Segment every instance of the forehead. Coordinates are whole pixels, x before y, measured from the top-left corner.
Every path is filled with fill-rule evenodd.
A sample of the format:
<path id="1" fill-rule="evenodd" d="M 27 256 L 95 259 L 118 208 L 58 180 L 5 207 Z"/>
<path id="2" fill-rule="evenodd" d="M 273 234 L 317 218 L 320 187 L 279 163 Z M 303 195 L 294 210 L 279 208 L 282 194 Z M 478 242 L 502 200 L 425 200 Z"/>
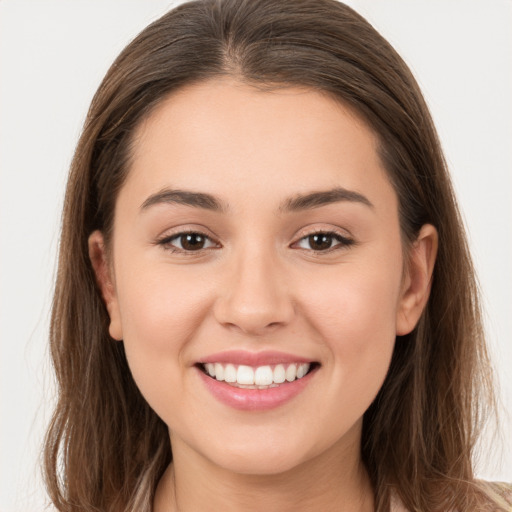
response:
<path id="1" fill-rule="evenodd" d="M 200 190 L 220 197 L 227 195 L 230 202 L 235 198 L 263 195 L 267 201 L 274 197 L 276 202 L 280 202 L 284 194 L 301 193 L 340 186 L 355 191 L 377 192 L 379 186 L 385 185 L 388 196 L 379 199 L 394 201 L 394 195 L 379 157 L 377 137 L 361 118 L 348 107 L 321 92 L 305 88 L 289 87 L 263 91 L 230 79 L 217 79 L 182 88 L 164 99 L 135 132 L 128 186 L 141 194 L 149 194 L 166 187 Z"/>

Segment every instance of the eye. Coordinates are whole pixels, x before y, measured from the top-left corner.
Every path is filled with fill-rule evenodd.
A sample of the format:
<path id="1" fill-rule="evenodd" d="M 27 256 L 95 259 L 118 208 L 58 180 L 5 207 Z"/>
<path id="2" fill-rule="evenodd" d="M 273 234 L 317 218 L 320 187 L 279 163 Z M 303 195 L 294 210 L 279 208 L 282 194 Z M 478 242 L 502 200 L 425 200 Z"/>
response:
<path id="1" fill-rule="evenodd" d="M 198 232 L 190 232 L 184 232 L 163 238 L 158 243 L 173 251 L 182 252 L 196 252 L 205 249 L 207 249 L 219 246 L 205 234 Z"/>
<path id="2" fill-rule="evenodd" d="M 329 232 L 316 232 L 302 238 L 296 243 L 296 246 L 302 249 L 311 250 L 319 252 L 326 252 L 332 249 L 346 247 L 354 244 L 353 240 L 334 232 Z"/>

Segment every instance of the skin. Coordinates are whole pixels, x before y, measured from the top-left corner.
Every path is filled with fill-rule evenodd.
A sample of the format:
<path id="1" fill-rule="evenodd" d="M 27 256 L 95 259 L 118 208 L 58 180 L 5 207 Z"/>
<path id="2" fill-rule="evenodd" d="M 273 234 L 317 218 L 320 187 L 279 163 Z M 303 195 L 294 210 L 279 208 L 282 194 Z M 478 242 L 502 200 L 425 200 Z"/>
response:
<path id="1" fill-rule="evenodd" d="M 384 381 L 397 335 L 413 330 L 428 298 L 438 238 L 433 226 L 423 226 L 405 264 L 399 226 L 397 197 L 378 156 L 376 136 L 357 115 L 320 92 L 292 87 L 267 93 L 227 78 L 188 86 L 166 98 L 136 132 L 130 172 L 116 202 L 112 247 L 107 251 L 100 231 L 89 237 L 90 254 L 111 320 L 110 333 L 115 340 L 123 340 L 132 374 L 144 397 L 169 427 L 174 460 L 157 487 L 154 512 L 205 510 L 252 510 L 283 511 L 320 510 L 373 511 L 373 495 L 360 455 L 362 417 Z M 316 361 L 321 365 L 304 390 L 285 405 L 266 411 L 239 411 L 216 400 L 205 387 L 194 365 L 207 355 L 232 348 L 250 351 L 278 350 Z M 165 201 L 142 207 L 149 198 L 168 188 L 212 194 L 226 207 L 224 212 Z M 290 212 L 283 208 L 289 198 L 338 187 L 360 194 L 369 202 L 344 200 Z M 182 239 L 169 242 L 169 237 L 190 229 L 210 237 L 203 250 L 172 252 Z M 337 233 L 353 244 L 331 238 L 329 250 L 318 250 L 307 237 L 316 231 Z"/>

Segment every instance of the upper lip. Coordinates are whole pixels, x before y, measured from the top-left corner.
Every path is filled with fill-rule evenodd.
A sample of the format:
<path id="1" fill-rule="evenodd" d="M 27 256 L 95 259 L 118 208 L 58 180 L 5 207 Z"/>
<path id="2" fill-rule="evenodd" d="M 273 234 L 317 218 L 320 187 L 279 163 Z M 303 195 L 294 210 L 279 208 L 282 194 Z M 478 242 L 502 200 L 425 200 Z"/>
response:
<path id="1" fill-rule="evenodd" d="M 230 350 L 211 354 L 201 359 L 198 363 L 219 363 L 250 366 L 255 367 L 269 365 L 276 365 L 282 363 L 310 363 L 314 362 L 310 359 L 288 353 L 276 351 L 270 351 L 252 352 L 240 350 Z"/>

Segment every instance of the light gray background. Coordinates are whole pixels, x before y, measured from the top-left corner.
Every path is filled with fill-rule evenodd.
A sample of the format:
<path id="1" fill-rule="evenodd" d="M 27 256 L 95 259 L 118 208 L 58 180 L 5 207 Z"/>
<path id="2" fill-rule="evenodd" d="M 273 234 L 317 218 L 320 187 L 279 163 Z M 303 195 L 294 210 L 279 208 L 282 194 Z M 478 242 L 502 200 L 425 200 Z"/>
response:
<path id="1" fill-rule="evenodd" d="M 37 464 L 42 436 L 52 405 L 52 375 L 47 359 L 47 331 L 63 192 L 68 166 L 91 97 L 112 60 L 132 37 L 176 2 L 157 0 L 120 1 L 110 0 L 0 0 L 0 343 L 0 512 L 18 512 L 41 509 L 45 499 Z M 466 222 L 485 301 L 489 339 L 502 390 L 503 444 L 496 444 L 493 454 L 483 447 L 479 475 L 486 478 L 512 481 L 511 444 L 512 374 L 512 200 L 512 2 L 508 0 L 355 0 L 348 2 L 364 15 L 390 40 L 412 68 L 426 95 L 442 140 Z"/>

